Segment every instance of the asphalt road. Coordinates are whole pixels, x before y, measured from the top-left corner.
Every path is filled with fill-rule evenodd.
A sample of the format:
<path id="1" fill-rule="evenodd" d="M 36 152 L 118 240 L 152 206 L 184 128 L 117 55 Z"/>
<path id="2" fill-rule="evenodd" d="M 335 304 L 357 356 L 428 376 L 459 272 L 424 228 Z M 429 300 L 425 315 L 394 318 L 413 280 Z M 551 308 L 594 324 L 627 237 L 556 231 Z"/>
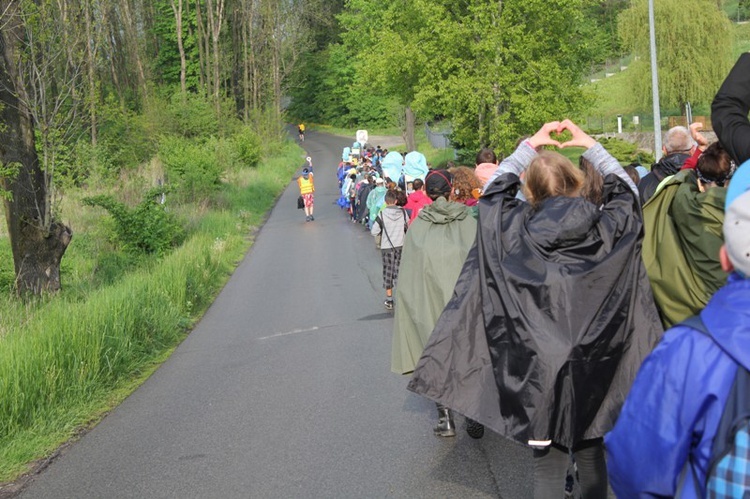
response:
<path id="1" fill-rule="evenodd" d="M 313 158 L 316 184 L 315 222 L 305 223 L 303 210 L 296 210 L 297 187 L 294 181 L 283 194 L 243 261 L 206 315 L 175 353 L 144 385 L 29 484 L 20 496 L 24 498 L 430 498 L 525 498 L 531 496 L 531 452 L 488 432 L 482 440 L 472 440 L 463 430 L 463 418 L 456 418 L 461 430 L 456 438 L 440 439 L 431 434 L 436 418 L 434 404 L 405 390 L 408 379 L 389 372 L 392 314 L 384 310 L 380 258 L 371 237 L 360 225 L 352 224 L 337 206 L 336 164 L 342 147 L 351 144 L 352 140 L 309 132 L 304 146 Z"/>

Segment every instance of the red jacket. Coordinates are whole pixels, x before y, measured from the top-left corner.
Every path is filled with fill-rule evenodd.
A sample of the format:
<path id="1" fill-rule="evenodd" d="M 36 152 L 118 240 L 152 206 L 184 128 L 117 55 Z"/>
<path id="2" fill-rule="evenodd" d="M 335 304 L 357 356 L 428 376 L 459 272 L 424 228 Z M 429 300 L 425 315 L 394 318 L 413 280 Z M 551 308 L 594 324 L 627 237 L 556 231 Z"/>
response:
<path id="1" fill-rule="evenodd" d="M 409 223 L 410 225 L 417 216 L 419 212 L 423 207 L 428 205 L 432 203 L 432 200 L 423 192 L 425 191 L 415 191 L 408 196 L 406 206 L 405 204 L 404 208 L 411 213 Z"/>

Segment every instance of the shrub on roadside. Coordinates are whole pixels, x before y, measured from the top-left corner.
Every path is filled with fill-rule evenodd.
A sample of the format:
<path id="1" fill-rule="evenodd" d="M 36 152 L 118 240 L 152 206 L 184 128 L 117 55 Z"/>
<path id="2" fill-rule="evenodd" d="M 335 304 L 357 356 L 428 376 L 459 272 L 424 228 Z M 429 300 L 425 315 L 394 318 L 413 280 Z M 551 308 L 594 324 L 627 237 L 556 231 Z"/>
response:
<path id="1" fill-rule="evenodd" d="M 233 138 L 234 147 L 236 151 L 239 160 L 243 166 L 252 167 L 256 167 L 262 158 L 262 145 L 261 140 L 257 133 L 251 128 L 247 126 L 243 126 Z"/>
<path id="2" fill-rule="evenodd" d="M 116 234 L 123 248 L 130 251 L 151 254 L 162 254 L 180 244 L 186 234 L 174 215 L 165 210 L 165 206 L 156 200 L 164 193 L 164 188 L 156 188 L 147 193 L 144 200 L 133 209 L 107 195 L 101 195 L 82 199 L 85 205 L 103 207 L 114 218 Z"/>
<path id="3" fill-rule="evenodd" d="M 628 164 L 634 162 L 644 165 L 651 165 L 655 160 L 653 154 L 638 148 L 637 144 L 617 138 L 602 138 L 598 140 L 610 154 L 623 164 Z"/>
<path id="4" fill-rule="evenodd" d="M 188 199 L 199 199 L 207 197 L 219 186 L 224 169 L 217 159 L 217 139 L 211 139 L 203 145 L 182 137 L 167 135 L 161 138 L 158 155 L 167 172 L 167 181 L 176 188 L 177 193 Z"/>

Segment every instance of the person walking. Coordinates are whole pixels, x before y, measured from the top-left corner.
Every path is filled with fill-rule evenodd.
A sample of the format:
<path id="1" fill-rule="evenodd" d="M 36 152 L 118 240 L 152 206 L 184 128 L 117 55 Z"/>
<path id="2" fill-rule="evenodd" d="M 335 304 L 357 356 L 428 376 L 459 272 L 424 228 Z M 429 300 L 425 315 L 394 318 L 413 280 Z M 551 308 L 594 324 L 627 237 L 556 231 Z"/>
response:
<path id="1" fill-rule="evenodd" d="M 533 450 L 535 499 L 562 497 L 571 454 L 576 461 L 583 498 L 605 498 L 608 492 L 603 436 L 611 429 L 640 364 L 659 339 L 663 331 L 640 254 L 642 231 L 641 210 L 637 188 L 615 158 L 570 120 L 547 123 L 500 164 L 480 199 L 477 240 L 469 253 L 453 293 L 433 331 L 407 388 L 442 404 Z M 540 146 L 585 147 L 584 155 L 604 178 L 602 206 L 598 206 L 581 196 L 586 177 L 569 159 L 554 151 L 536 151 Z M 549 135 L 569 130 L 573 138 L 562 145 Z M 525 172 L 525 201 L 517 199 L 520 173 Z"/>
<path id="2" fill-rule="evenodd" d="M 385 308 L 389 310 L 393 309 L 393 289 L 397 282 L 405 234 L 408 227 L 408 217 L 405 210 L 396 204 L 398 197 L 396 191 L 392 189 L 385 192 L 385 207 L 375 218 L 371 230 L 373 236 L 381 235 L 381 250 L 383 270 L 383 285 L 386 295 L 384 303 Z"/>
<path id="3" fill-rule="evenodd" d="M 413 372 L 441 312 L 450 299 L 465 259 L 476 237 L 476 220 L 470 207 L 451 200 L 451 194 L 454 190 L 454 179 L 448 170 L 431 170 L 426 176 L 425 185 L 430 203 L 423 206 L 406 235 L 404 244 L 401 277 L 402 283 L 396 291 L 396 306 L 392 344 L 391 367 L 392 373 L 405 374 Z M 441 437 L 455 437 L 455 426 L 451 411 L 438 404 L 438 424 L 433 430 L 435 435 Z M 472 438 L 480 438 L 484 432 L 482 426 L 467 420 L 467 430 Z M 418 188 L 413 194 L 422 192 L 422 181 L 418 179 L 413 182 Z"/>
<path id="4" fill-rule="evenodd" d="M 314 190 L 315 192 L 313 174 L 308 168 L 304 168 L 301 175 L 297 180 L 300 191 L 300 195 L 302 196 L 304 204 L 304 209 L 307 222 L 314 221 L 313 210 L 314 212 Z"/>

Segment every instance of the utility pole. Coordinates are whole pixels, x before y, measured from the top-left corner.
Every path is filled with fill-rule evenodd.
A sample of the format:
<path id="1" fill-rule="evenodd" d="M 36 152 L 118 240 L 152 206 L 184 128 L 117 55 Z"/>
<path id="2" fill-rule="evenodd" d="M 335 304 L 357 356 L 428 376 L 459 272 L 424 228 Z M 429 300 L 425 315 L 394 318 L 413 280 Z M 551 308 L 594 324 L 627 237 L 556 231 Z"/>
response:
<path id="1" fill-rule="evenodd" d="M 650 39 L 650 49 L 653 101 L 654 129 L 655 139 L 654 153 L 657 161 L 661 160 L 662 152 L 661 123 L 658 82 L 658 75 L 656 55 L 655 27 L 654 14 L 654 7 L 653 0 L 649 0 L 649 17 Z"/>

